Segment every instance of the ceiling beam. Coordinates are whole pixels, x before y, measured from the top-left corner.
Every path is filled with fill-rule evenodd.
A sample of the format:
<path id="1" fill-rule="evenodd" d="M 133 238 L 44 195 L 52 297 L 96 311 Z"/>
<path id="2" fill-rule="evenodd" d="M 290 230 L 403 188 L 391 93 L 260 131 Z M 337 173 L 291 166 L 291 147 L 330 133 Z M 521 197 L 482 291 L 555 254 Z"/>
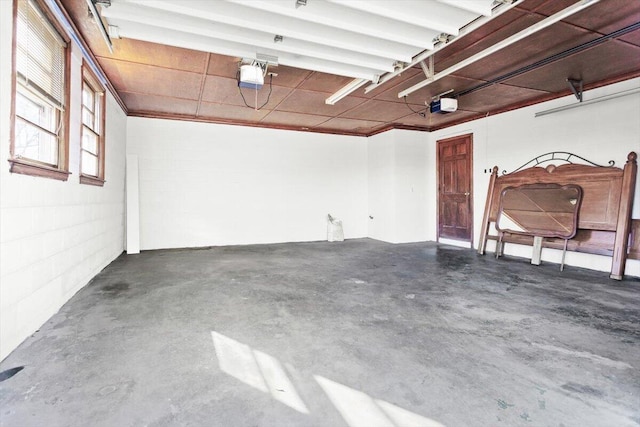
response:
<path id="1" fill-rule="evenodd" d="M 466 10 L 472 13 L 477 15 L 490 16 L 492 13 L 492 9 L 494 0 L 467 0 L 463 1 L 457 0 L 436 0 L 438 1 L 460 9 Z"/>
<path id="2" fill-rule="evenodd" d="M 282 41 L 275 42 L 273 34 L 211 21 L 201 18 L 179 14 L 169 14 L 164 11 L 135 4 L 123 3 L 117 3 L 104 10 L 103 14 L 110 22 L 118 20 L 120 32 L 130 26 L 141 24 L 201 35 L 212 38 L 231 41 L 253 47 L 272 50 L 278 52 L 278 56 L 283 52 L 363 67 L 377 70 L 379 75 L 393 70 L 394 58 L 385 58 L 364 54 L 358 51 L 350 51 L 282 36 Z"/>
<path id="3" fill-rule="evenodd" d="M 436 74 L 429 79 L 424 80 L 402 91 L 398 94 L 398 98 L 402 98 L 438 80 L 451 74 L 476 62 L 504 48 L 513 44 L 578 12 L 601 1 L 599 0 L 582 0 L 549 17 L 511 36 L 468 58 L 459 62 L 452 66 Z"/>
<path id="4" fill-rule="evenodd" d="M 341 31 L 346 30 L 351 33 L 350 37 L 362 44 L 363 48 L 369 50 L 371 54 L 382 56 L 400 55 L 406 58 L 415 55 L 416 51 L 426 47 L 432 46 L 431 40 L 436 35 L 427 34 L 423 29 L 408 27 L 394 21 L 381 22 L 379 17 L 363 15 L 355 11 L 325 2 L 319 1 L 309 1 L 305 7 L 295 7 L 295 3 L 290 0 L 226 0 L 229 2 L 260 10 L 333 28 Z M 419 40 L 426 37 L 431 37 L 424 40 Z M 402 30 L 408 33 L 403 35 Z"/>
<path id="5" fill-rule="evenodd" d="M 379 56 L 387 56 L 392 53 L 399 60 L 404 60 L 414 52 L 420 49 L 419 44 L 431 44 L 431 39 L 426 43 L 419 42 L 412 37 L 403 37 L 418 44 L 418 48 L 407 42 L 402 48 L 403 43 L 396 40 L 391 45 L 382 39 L 387 37 L 388 30 L 373 31 L 374 35 L 364 35 L 345 23 L 343 17 L 337 17 L 335 26 L 327 25 L 319 20 L 315 22 L 308 21 L 295 17 L 289 17 L 270 10 L 281 10 L 273 6 L 262 11 L 258 6 L 262 3 L 256 0 L 255 8 L 225 1 L 173 0 L 162 1 L 156 0 L 128 0 L 127 3 L 134 3 L 167 11 L 201 18 L 213 21 L 307 41 L 315 43 L 329 45 L 348 50 L 353 50 Z M 122 0 L 112 0 L 112 7 L 122 2 Z M 428 36 L 427 32 L 420 30 L 421 36 Z M 394 47 L 402 47 L 398 51 L 393 51 Z M 313 1 L 309 5 L 298 9 L 313 6 Z M 363 25 L 359 23 L 354 27 L 358 28 Z"/>
<path id="6" fill-rule="evenodd" d="M 258 50 L 254 47 L 247 45 L 179 31 L 141 24 L 133 26 L 123 25 L 117 20 L 113 20 L 113 24 L 120 26 L 121 37 L 134 39 L 207 52 L 211 52 L 234 57 L 255 58 L 258 53 L 267 55 L 278 56 L 278 64 L 309 70 L 344 76 L 369 80 L 377 78 L 377 70 L 362 67 L 350 66 L 341 63 L 306 57 L 298 55 L 273 51 L 268 49 L 262 49 Z"/>
<path id="7" fill-rule="evenodd" d="M 406 24 L 420 27 L 431 30 L 437 34 L 442 33 L 457 35 L 461 26 L 475 19 L 478 15 L 451 5 L 432 1 L 380 0 L 371 1 L 365 0 L 327 0 L 332 3 L 363 12 L 389 18 Z"/>

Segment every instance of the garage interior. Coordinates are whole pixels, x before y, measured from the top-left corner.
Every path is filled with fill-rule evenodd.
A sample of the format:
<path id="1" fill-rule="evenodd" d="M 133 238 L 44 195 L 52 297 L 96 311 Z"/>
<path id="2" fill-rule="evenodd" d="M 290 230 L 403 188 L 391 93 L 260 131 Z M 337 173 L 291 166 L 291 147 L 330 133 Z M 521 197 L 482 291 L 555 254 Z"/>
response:
<path id="1" fill-rule="evenodd" d="M 56 22 L 68 52 L 66 125 L 65 170 L 32 173 L 15 149 L 17 67 L 14 47 L 18 0 L 0 2 L 0 146 L 10 162 L 0 173 L 0 426 L 136 425 L 312 426 L 640 426 L 640 188 L 635 170 L 640 143 L 640 3 L 620 0 L 419 1 L 287 0 L 268 1 L 28 0 Z M 531 265 L 537 251 L 528 239 L 507 237 L 499 258 L 495 254 L 502 235 L 495 218 L 485 230 L 486 208 L 494 179 L 526 170 L 559 173 L 585 163 L 596 170 L 634 170 L 611 185 L 608 224 L 589 228 L 591 176 L 582 176 L 585 206 L 578 196 L 566 255 L 552 238 L 541 238 L 540 265 Z M 87 68 L 103 88 L 104 144 L 100 173 L 88 180 L 83 171 L 82 107 L 78 102 Z M 331 235 L 327 215 L 339 219 L 344 240 Z M 248 81 L 242 68 L 259 72 L 262 82 Z"/>

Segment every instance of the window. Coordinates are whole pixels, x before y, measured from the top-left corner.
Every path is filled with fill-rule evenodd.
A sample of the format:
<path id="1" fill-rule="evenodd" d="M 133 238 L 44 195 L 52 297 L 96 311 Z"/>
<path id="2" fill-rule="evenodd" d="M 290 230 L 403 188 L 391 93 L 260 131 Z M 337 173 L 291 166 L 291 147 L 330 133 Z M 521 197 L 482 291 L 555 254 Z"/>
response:
<path id="1" fill-rule="evenodd" d="M 40 176 L 63 180 L 68 179 L 67 132 L 68 116 L 67 112 L 68 96 L 67 78 L 69 58 L 67 44 L 37 0 L 17 0 L 16 4 L 14 65 L 15 69 L 15 86 L 13 112 L 13 132 L 10 149 L 11 172 Z"/>
<path id="2" fill-rule="evenodd" d="M 82 105 L 81 152 L 81 159 L 80 163 L 81 167 L 80 182 L 85 184 L 98 185 L 102 186 L 104 183 L 104 156 L 105 144 L 104 129 L 105 93 L 104 89 L 94 74 L 85 62 L 83 63 L 82 72 L 83 76 L 82 91 Z"/>

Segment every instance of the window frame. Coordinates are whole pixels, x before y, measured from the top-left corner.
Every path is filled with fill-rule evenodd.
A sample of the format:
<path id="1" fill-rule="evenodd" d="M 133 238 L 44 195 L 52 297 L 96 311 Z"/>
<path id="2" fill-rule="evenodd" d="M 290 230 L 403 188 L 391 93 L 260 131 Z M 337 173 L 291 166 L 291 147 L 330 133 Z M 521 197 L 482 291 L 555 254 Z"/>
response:
<path id="1" fill-rule="evenodd" d="M 16 129 L 16 104 L 18 93 L 17 62 L 17 31 L 19 0 L 13 0 L 12 59 L 12 88 L 10 133 L 10 147 L 9 160 L 11 173 L 42 177 L 65 181 L 71 173 L 69 169 L 69 134 L 71 66 L 71 52 L 70 39 L 60 23 L 42 0 L 32 0 L 38 7 L 48 22 L 66 44 L 64 48 L 64 106 L 60 114 L 61 129 L 57 135 L 57 165 L 51 165 L 34 159 L 15 157 Z"/>
<path id="2" fill-rule="evenodd" d="M 82 69 L 80 108 L 80 158 L 79 167 L 80 183 L 85 184 L 99 186 L 103 186 L 105 182 L 105 156 L 106 95 L 106 90 L 96 75 L 87 62 L 83 58 Z M 86 151 L 83 146 L 83 134 L 86 129 L 98 136 L 97 147 L 97 176 L 90 175 L 83 173 L 82 164 L 83 152 Z M 97 118 L 94 110 L 94 122 L 97 126 L 98 130 L 85 125 L 83 115 L 85 107 L 83 98 L 85 84 L 90 87 L 93 92 L 94 98 L 94 109 L 97 109 Z"/>

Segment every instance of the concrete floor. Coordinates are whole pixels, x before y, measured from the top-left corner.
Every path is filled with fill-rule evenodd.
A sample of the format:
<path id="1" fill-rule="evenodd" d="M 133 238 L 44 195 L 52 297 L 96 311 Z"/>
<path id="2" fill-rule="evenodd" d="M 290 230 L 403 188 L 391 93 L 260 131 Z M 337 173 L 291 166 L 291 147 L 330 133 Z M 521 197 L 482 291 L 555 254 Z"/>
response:
<path id="1" fill-rule="evenodd" d="M 567 267 L 561 274 L 557 265 L 532 266 L 524 259 L 483 257 L 470 250 L 428 243 L 395 245 L 365 239 L 334 243 L 302 243 L 147 252 L 118 258 L 72 299 L 52 319 L 0 364 L 0 371 L 24 365 L 24 369 L 0 384 L 0 418 L 2 426 L 408 426 L 640 426 L 640 280 L 609 281 L 608 274 Z"/>

